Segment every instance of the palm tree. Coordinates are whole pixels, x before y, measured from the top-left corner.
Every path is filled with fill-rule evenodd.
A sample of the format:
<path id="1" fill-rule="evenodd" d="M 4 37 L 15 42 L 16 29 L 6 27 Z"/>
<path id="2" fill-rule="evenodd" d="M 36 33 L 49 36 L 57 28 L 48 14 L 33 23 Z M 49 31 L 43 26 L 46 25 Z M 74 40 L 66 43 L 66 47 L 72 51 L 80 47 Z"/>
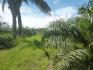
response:
<path id="1" fill-rule="evenodd" d="M 57 20 L 57 21 L 52 22 L 47 29 L 47 33 L 46 31 L 47 34 L 44 35 L 44 40 L 43 38 L 44 45 L 45 47 L 49 47 L 49 48 L 53 47 L 57 48 L 57 54 L 54 55 L 56 56 L 51 56 L 51 58 L 54 64 L 54 69 L 57 70 L 92 70 L 93 68 L 93 44 L 92 40 L 91 43 L 88 37 L 87 39 L 88 35 L 87 37 L 83 35 L 86 35 L 82 33 L 80 29 L 80 26 L 77 26 L 76 21 L 69 21 L 69 20 L 65 22 L 66 21 L 61 20 Z"/>
<path id="2" fill-rule="evenodd" d="M 3 11 L 4 10 L 5 4 L 8 3 L 9 7 L 8 8 L 10 9 L 12 16 L 13 20 L 12 24 L 13 22 L 13 38 L 16 38 L 17 33 L 16 32 L 16 25 L 17 21 L 16 23 L 16 17 L 18 19 L 19 33 L 19 35 L 22 35 L 22 22 L 21 17 L 20 8 L 22 4 L 22 2 L 28 3 L 28 1 L 32 2 L 33 3 L 37 6 L 38 6 L 39 9 L 43 12 L 47 14 L 49 14 L 51 10 L 47 3 L 43 0 L 3 0 L 2 7 Z"/>
<path id="3" fill-rule="evenodd" d="M 54 70 L 93 70 L 93 40 L 92 36 L 89 35 L 93 34 L 89 31 L 93 30 L 93 4 L 93 0 L 89 0 L 88 4 L 83 5 L 80 9 L 79 7 L 79 13 L 83 15 L 82 17 L 77 17 L 80 18 L 76 20 L 76 19 L 73 21 L 69 21 L 69 20 L 65 22 L 66 21 L 61 20 L 53 21 L 49 26 L 47 29 L 47 31 L 43 38 L 44 46 L 47 47 L 51 48 L 52 47 L 56 47 L 57 49 L 57 54 L 54 55 L 56 56 L 51 56 L 51 58 L 54 64 L 53 67 L 54 65 Z M 85 26 L 87 26 L 87 30 L 85 30 Z M 92 29 L 89 30 L 89 27 L 92 27 Z M 84 27 L 81 28 L 81 25 L 82 26 Z M 83 23 L 84 25 L 84 26 L 82 25 Z M 86 16 L 88 17 L 83 17 Z M 90 24 L 91 21 L 91 26 Z M 83 31 L 81 30 L 82 29 L 83 29 Z M 88 18 L 89 16 L 89 20 Z M 88 23 L 88 27 L 87 25 Z"/>

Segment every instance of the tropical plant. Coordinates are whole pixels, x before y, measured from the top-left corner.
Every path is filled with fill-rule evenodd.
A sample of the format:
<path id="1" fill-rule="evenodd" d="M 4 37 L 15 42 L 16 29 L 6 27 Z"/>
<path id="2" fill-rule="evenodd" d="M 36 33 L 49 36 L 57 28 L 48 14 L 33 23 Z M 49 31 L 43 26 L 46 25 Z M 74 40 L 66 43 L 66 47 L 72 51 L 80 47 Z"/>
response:
<path id="1" fill-rule="evenodd" d="M 47 33 L 46 31 L 47 34 L 44 35 L 44 40 L 43 38 L 44 46 L 47 47 L 56 47 L 57 49 L 57 53 L 55 54 L 56 55 L 51 57 L 53 62 L 54 62 L 54 69 L 57 70 L 92 70 L 93 68 L 93 54 L 92 49 L 93 51 L 93 44 L 91 40 L 90 42 L 90 38 L 87 38 L 89 35 L 84 33 L 85 31 L 85 29 L 87 29 L 86 33 L 87 33 L 88 29 L 89 31 L 88 27 L 86 27 L 88 23 L 88 21 L 84 23 L 87 23 L 82 27 L 82 26 L 83 22 L 82 24 L 79 20 L 82 20 L 80 19 L 72 21 L 70 20 L 71 21 L 67 20 L 66 22 L 62 20 L 57 20 L 52 22 L 47 29 Z M 82 28 L 84 27 L 85 25 L 85 28 Z M 85 21 L 84 19 L 83 21 Z"/>
<path id="2" fill-rule="evenodd" d="M 23 2 L 28 3 L 28 1 L 31 1 L 29 2 L 36 4 L 34 5 L 38 6 L 39 9 L 43 12 L 47 14 L 49 14 L 51 10 L 47 3 L 43 0 L 7 0 L 3 0 L 2 7 L 3 11 L 6 3 L 10 6 L 8 8 L 10 9 L 12 16 L 13 20 L 12 24 L 13 22 L 13 38 L 16 38 L 16 17 L 18 19 L 19 33 L 19 35 L 22 35 L 22 22 L 21 17 L 20 8 Z"/>
<path id="3" fill-rule="evenodd" d="M 66 41 L 66 39 L 71 38 L 69 40 L 71 39 L 72 41 L 75 40 L 75 39 L 78 40 L 80 42 L 85 44 L 87 44 L 89 41 L 87 40 L 87 38 L 84 37 L 84 36 L 79 29 L 79 27 L 78 28 L 75 21 L 69 21 L 69 20 L 65 22 L 65 21 L 62 20 L 57 20 L 52 22 L 52 23 L 50 23 L 49 27 L 47 28 L 47 31 L 44 36 L 45 39 L 44 40 L 49 41 L 50 44 L 51 45 L 51 48 L 53 46 L 54 47 L 54 45 L 51 45 L 51 42 L 53 42 L 52 44 L 55 44 L 55 47 L 58 47 L 58 44 L 59 44 L 59 46 L 63 44 L 63 41 Z M 50 41 L 52 41 L 50 42 Z M 48 43 L 48 42 L 47 42 Z M 49 46 L 49 45 L 48 45 Z M 56 46 L 57 45 L 57 46 Z"/>
<path id="4" fill-rule="evenodd" d="M 89 0 L 89 2 L 83 5 L 81 5 L 83 6 L 79 8 L 79 13 L 82 17 L 83 15 L 83 19 L 85 17 L 86 19 L 86 16 L 88 20 L 89 18 L 91 25 L 90 29 L 91 28 L 90 30 L 93 30 L 93 0 Z"/>
<path id="5" fill-rule="evenodd" d="M 93 0 L 89 0 L 89 2 L 88 3 L 83 5 L 83 6 L 79 8 L 79 15 L 81 16 L 77 17 L 74 21 L 69 21 L 67 20 L 66 22 L 62 20 L 58 20 L 51 23 L 47 29 L 47 33 L 49 34 L 45 34 L 44 37 L 43 42 L 44 40 L 44 45 L 48 47 L 56 47 L 58 52 L 55 56 L 52 57 L 52 61 L 54 62 L 54 69 L 57 70 L 93 70 L 93 32 L 92 34 L 93 28 Z"/>

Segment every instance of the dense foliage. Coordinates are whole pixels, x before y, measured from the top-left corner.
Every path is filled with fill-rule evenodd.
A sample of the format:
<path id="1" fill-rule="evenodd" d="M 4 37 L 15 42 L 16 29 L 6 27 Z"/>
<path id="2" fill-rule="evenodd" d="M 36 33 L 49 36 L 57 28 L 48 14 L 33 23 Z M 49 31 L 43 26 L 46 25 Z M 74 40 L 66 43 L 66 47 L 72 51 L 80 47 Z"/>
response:
<path id="1" fill-rule="evenodd" d="M 66 21 L 61 20 L 57 20 L 51 23 L 47 30 L 47 34 L 44 35 L 44 39 L 43 41 L 45 42 L 44 46 L 48 47 L 57 48 L 57 52 L 54 57 L 53 55 L 52 57 L 52 61 L 53 59 L 55 69 L 60 70 L 86 70 L 91 69 L 89 70 L 93 69 L 91 68 L 93 63 L 92 62 L 92 56 L 93 56 L 91 51 L 92 49 L 92 39 L 91 41 L 92 37 L 90 35 L 92 34 L 88 33 L 89 29 L 90 26 L 88 25 L 87 27 L 88 22 L 85 22 L 86 24 L 79 22 L 83 20 L 84 22 L 84 19 L 82 19 L 82 20 L 78 18 L 78 19 L 77 21 L 77 17 L 73 22 L 73 20 L 69 20 L 65 22 Z M 84 27 L 84 29 L 82 25 L 86 25 Z M 85 30 L 86 28 L 86 32 Z M 91 45 L 91 49 L 90 47 Z M 85 66 L 87 67 L 84 67 Z"/>
<path id="2" fill-rule="evenodd" d="M 32 28 L 25 27 L 23 30 L 23 36 L 32 36 L 37 34 L 35 33 L 37 33 L 35 29 L 30 29 Z"/>
<path id="3" fill-rule="evenodd" d="M 88 3 L 83 5 L 83 6 L 79 8 L 79 14 L 78 14 L 79 16 L 72 20 L 73 19 L 69 19 L 66 21 L 64 21 L 60 19 L 61 20 L 57 20 L 52 22 L 51 23 L 47 29 L 47 31 L 44 36 L 43 43 L 44 41 L 44 46 L 47 47 L 54 47 L 52 48 L 56 47 L 57 48 L 57 52 L 53 57 L 52 55 L 52 60 L 54 64 L 54 66 L 53 64 L 55 70 L 93 70 L 93 0 L 89 0 L 89 2 Z"/>
<path id="4" fill-rule="evenodd" d="M 53 62 L 52 66 L 53 65 L 54 70 L 93 70 L 93 0 L 89 0 L 89 2 L 88 3 L 81 6 L 78 11 L 78 16 L 73 18 L 68 19 L 65 21 L 61 19 L 50 22 L 50 25 L 46 28 L 34 29 L 26 28 L 22 29 L 21 15 L 20 11 L 21 3 L 24 1 L 27 3 L 29 1 L 33 3 L 38 6 L 41 11 L 50 15 L 50 12 L 51 10 L 45 1 L 43 0 L 3 0 L 3 4 L 2 8 L 4 9 L 4 6 L 7 2 L 8 4 L 10 9 L 13 17 L 13 29 L 10 30 L 10 29 L 7 23 L 5 22 L 0 22 L 0 33 L 5 32 L 4 34 L 6 34 L 6 32 L 13 30 L 13 35 L 15 39 L 16 46 L 18 46 L 17 49 L 17 51 L 24 49 L 23 50 L 27 49 L 26 53 L 27 57 L 33 58 L 31 57 L 33 56 L 29 56 L 31 53 L 31 55 L 35 55 L 38 54 L 39 57 L 46 57 L 42 56 L 41 55 L 41 54 L 35 53 L 32 54 L 31 51 L 34 48 L 35 51 L 36 47 L 40 47 L 39 50 L 41 50 L 42 47 L 40 46 L 44 46 L 43 51 L 45 51 L 45 53 L 40 51 L 43 55 L 45 55 Z M 6 36 L 1 36 L 0 39 L 0 49 L 8 49 L 12 47 L 13 47 L 13 41 L 12 37 Z M 28 63 L 27 68 L 31 66 L 30 58 L 29 61 L 25 59 L 23 61 Z M 46 50 L 52 48 L 52 52 L 54 48 L 55 49 L 55 53 L 54 51 L 52 55 L 48 51 Z M 16 24 L 16 18 L 18 18 L 18 22 L 19 26 L 17 29 Z M 23 37 L 16 37 L 16 34 L 23 35 Z M 37 63 L 34 65 L 33 63 L 32 67 L 37 68 L 33 66 L 35 66 L 39 67 L 40 66 L 36 65 Z M 39 60 L 43 61 L 42 60 L 41 58 L 38 58 L 38 62 Z M 41 39 L 42 35 L 43 37 L 41 41 Z M 20 57 L 25 53 L 23 52 L 23 53 Z M 17 59 L 19 60 L 19 56 Z M 16 66 L 20 65 L 22 64 L 19 64 Z M 28 53 L 29 50 L 30 53 Z M 13 8 L 15 7 L 16 9 Z M 31 35 L 31 40 L 30 38 Z M 25 65 L 24 63 L 23 66 Z M 32 49 L 30 49 L 31 47 Z M 41 36 L 38 36 L 39 35 Z M 16 48 L 15 49 L 16 51 Z M 22 58 L 23 60 L 23 57 Z M 44 61 L 45 63 L 45 60 Z M 11 63 L 10 64 L 11 66 Z M 45 67 L 44 68 L 45 70 Z"/>
<path id="5" fill-rule="evenodd" d="M 13 41 L 11 37 L 0 37 L 0 49 L 8 49 L 12 47 L 13 47 Z"/>

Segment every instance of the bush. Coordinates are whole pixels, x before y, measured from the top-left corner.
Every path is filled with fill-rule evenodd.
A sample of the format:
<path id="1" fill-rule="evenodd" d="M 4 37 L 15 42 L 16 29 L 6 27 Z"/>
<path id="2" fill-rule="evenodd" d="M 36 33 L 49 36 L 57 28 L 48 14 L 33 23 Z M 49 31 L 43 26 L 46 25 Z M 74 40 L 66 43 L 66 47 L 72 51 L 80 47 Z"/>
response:
<path id="1" fill-rule="evenodd" d="M 13 41 L 11 37 L 0 37 L 0 49 L 8 49 L 12 47 L 13 45 Z"/>
<path id="2" fill-rule="evenodd" d="M 34 40 L 33 42 L 35 46 L 40 47 L 42 46 L 41 42 L 37 40 Z"/>
<path id="3" fill-rule="evenodd" d="M 30 37 L 34 35 L 36 35 L 36 30 L 35 29 L 25 28 L 23 30 L 23 35 L 26 36 Z"/>

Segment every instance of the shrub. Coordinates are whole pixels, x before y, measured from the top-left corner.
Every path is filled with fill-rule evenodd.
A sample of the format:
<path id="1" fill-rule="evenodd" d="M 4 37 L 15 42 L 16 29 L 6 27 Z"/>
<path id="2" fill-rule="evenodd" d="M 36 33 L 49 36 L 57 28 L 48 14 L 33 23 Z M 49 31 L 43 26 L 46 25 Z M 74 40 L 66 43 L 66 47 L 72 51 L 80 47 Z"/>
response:
<path id="1" fill-rule="evenodd" d="M 33 41 L 33 42 L 35 46 L 40 47 L 42 46 L 40 45 L 42 45 L 40 41 L 36 40 Z"/>
<path id="2" fill-rule="evenodd" d="M 25 28 L 23 30 L 23 35 L 26 36 L 30 37 L 31 36 L 36 35 L 36 30 L 35 29 Z"/>
<path id="3" fill-rule="evenodd" d="M 11 37 L 0 37 L 0 49 L 8 49 L 12 47 L 13 45 L 13 41 Z"/>

